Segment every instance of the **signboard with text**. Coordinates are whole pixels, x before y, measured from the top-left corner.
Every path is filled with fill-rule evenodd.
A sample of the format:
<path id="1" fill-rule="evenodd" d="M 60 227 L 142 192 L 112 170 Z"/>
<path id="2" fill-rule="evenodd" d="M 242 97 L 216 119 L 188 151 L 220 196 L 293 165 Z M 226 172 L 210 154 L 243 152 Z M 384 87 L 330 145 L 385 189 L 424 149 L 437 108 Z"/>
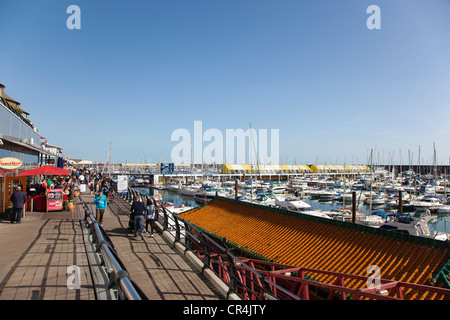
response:
<path id="1" fill-rule="evenodd" d="M 126 175 L 119 175 L 117 178 L 117 192 L 118 194 L 125 193 L 127 192 L 128 182 L 128 176 Z"/>
<path id="2" fill-rule="evenodd" d="M 11 157 L 5 157 L 0 159 L 0 168 L 8 170 L 12 169 L 16 169 L 22 166 L 22 161 L 19 159 Z"/>
<path id="3" fill-rule="evenodd" d="M 63 196 L 62 189 L 49 189 L 47 195 L 47 211 L 55 211 L 62 210 L 63 208 Z"/>

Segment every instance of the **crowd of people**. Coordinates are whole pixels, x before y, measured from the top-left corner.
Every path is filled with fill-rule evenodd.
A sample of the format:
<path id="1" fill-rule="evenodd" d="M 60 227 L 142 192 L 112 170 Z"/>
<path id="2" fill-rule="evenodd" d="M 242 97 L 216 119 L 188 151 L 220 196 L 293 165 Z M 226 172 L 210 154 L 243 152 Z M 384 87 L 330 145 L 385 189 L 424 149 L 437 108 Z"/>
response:
<path id="1" fill-rule="evenodd" d="M 11 195 L 10 200 L 13 204 L 13 208 L 11 216 L 11 223 L 21 223 L 21 216 L 29 196 L 40 195 L 46 195 L 49 189 L 62 189 L 62 193 L 66 195 L 70 195 L 70 190 L 80 189 L 81 185 L 85 184 L 92 192 L 102 190 L 107 197 L 113 197 L 113 193 L 110 191 L 112 187 L 112 182 L 110 178 L 103 177 L 101 172 L 87 169 L 83 169 L 73 168 L 70 175 L 53 176 L 49 176 L 45 179 L 42 179 L 37 182 L 27 181 L 27 193 L 23 192 L 21 185 L 15 187 L 15 192 Z"/>
<path id="2" fill-rule="evenodd" d="M 35 185 L 28 190 L 33 190 L 37 194 L 46 194 L 48 189 L 63 189 L 63 194 L 68 194 L 70 190 L 79 189 L 83 185 L 87 186 L 87 191 L 94 195 L 94 203 L 96 207 L 95 217 L 102 226 L 105 211 L 107 208 L 109 200 L 114 199 L 112 178 L 104 177 L 100 171 L 81 168 L 73 168 L 70 176 L 56 176 L 41 180 Z M 150 197 L 143 201 L 138 195 L 134 200 L 131 206 L 130 221 L 135 237 L 139 235 L 142 237 L 145 232 L 149 231 L 152 238 L 155 228 L 154 223 L 158 208 Z M 19 186 L 10 198 L 13 203 L 13 210 L 11 222 L 21 223 L 20 217 L 25 203 L 27 199 L 27 195 L 22 191 Z"/>
<path id="3" fill-rule="evenodd" d="M 97 193 L 101 190 L 107 197 L 114 197 L 112 190 L 113 186 L 111 178 L 104 177 L 100 171 L 85 169 L 81 169 L 73 168 L 71 174 L 67 176 L 51 176 L 46 179 L 42 179 L 36 184 L 32 184 L 27 187 L 31 194 L 36 194 L 41 195 L 46 194 L 47 189 L 63 189 L 63 194 L 68 194 L 70 189 L 80 189 L 83 184 L 90 190 L 91 194 Z"/>
<path id="4" fill-rule="evenodd" d="M 91 194 L 98 194 L 100 191 L 105 195 L 107 199 L 114 199 L 114 194 L 112 191 L 113 186 L 112 179 L 109 177 L 103 176 L 102 172 L 98 170 L 80 169 L 74 169 L 72 172 L 72 176 L 75 181 L 80 185 L 85 184 L 90 191 Z"/>
<path id="5" fill-rule="evenodd" d="M 75 182 L 87 184 L 91 194 L 94 194 L 94 203 L 96 207 L 95 217 L 101 226 L 103 226 L 104 215 L 108 205 L 109 200 L 114 199 L 114 192 L 112 192 L 112 182 L 111 178 L 102 177 L 101 172 L 91 171 L 85 169 L 83 170 L 75 170 L 73 173 L 73 178 Z M 130 219 L 132 228 L 134 231 L 135 238 L 139 235 L 141 236 L 148 231 L 150 232 L 150 236 L 153 237 L 154 229 L 155 231 L 154 223 L 157 212 L 157 208 L 154 204 L 152 199 L 148 198 L 145 204 L 139 197 L 136 197 L 131 207 Z"/>

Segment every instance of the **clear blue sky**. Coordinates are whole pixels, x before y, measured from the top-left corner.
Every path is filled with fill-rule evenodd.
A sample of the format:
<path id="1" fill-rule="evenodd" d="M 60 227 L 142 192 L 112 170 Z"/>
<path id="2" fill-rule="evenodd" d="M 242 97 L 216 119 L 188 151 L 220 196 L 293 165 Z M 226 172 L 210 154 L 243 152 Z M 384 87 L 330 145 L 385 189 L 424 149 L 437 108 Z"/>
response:
<path id="1" fill-rule="evenodd" d="M 193 120 L 202 120 L 204 129 L 248 129 L 250 122 L 255 129 L 280 129 L 280 156 L 283 163 L 366 163 L 369 150 L 375 149 L 374 160 L 386 160 L 393 154 L 397 163 L 401 154 L 404 163 L 408 163 L 408 149 L 417 163 L 419 145 L 423 161 L 431 162 L 435 142 L 439 163 L 449 164 L 450 150 L 450 1 L 383 0 L 280 0 L 164 0 L 96 1 L 69 0 L 0 0 L 0 35 L 2 40 L 0 82 L 6 85 L 7 94 L 19 101 L 43 136 L 51 143 L 61 146 L 68 157 L 104 161 L 111 143 L 113 162 L 140 162 L 143 154 L 148 162 L 170 161 L 171 149 L 178 143 L 170 141 L 171 132 L 180 127 L 193 132 Z M 81 8 L 81 30 L 68 30 L 66 8 L 73 3 Z M 366 8 L 373 3 L 381 8 L 381 30 L 368 30 Z"/>

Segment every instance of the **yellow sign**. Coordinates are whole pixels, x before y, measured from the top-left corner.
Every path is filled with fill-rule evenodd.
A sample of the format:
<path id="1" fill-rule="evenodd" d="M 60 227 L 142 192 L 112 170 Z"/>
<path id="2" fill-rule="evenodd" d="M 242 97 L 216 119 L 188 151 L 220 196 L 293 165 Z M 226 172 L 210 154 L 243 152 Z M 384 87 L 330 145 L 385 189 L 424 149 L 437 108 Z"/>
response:
<path id="1" fill-rule="evenodd" d="M 0 158 L 0 168 L 5 169 L 16 169 L 22 166 L 22 161 L 19 159 L 11 157 Z"/>

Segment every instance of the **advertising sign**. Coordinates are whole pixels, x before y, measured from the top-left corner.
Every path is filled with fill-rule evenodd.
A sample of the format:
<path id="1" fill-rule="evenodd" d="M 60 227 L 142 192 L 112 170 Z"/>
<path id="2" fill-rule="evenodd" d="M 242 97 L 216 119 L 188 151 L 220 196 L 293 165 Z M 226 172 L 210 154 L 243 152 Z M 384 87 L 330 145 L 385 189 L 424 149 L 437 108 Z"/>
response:
<path id="1" fill-rule="evenodd" d="M 0 158 L 0 168 L 9 170 L 10 169 L 16 169 L 22 166 L 22 161 L 19 159 L 11 157 Z"/>
<path id="2" fill-rule="evenodd" d="M 62 210 L 63 208 L 63 196 L 62 189 L 49 189 L 47 195 L 47 211 L 55 211 Z"/>
<path id="3" fill-rule="evenodd" d="M 117 192 L 118 194 L 122 194 L 127 192 L 128 182 L 128 176 L 126 175 L 121 175 L 117 177 Z"/>

